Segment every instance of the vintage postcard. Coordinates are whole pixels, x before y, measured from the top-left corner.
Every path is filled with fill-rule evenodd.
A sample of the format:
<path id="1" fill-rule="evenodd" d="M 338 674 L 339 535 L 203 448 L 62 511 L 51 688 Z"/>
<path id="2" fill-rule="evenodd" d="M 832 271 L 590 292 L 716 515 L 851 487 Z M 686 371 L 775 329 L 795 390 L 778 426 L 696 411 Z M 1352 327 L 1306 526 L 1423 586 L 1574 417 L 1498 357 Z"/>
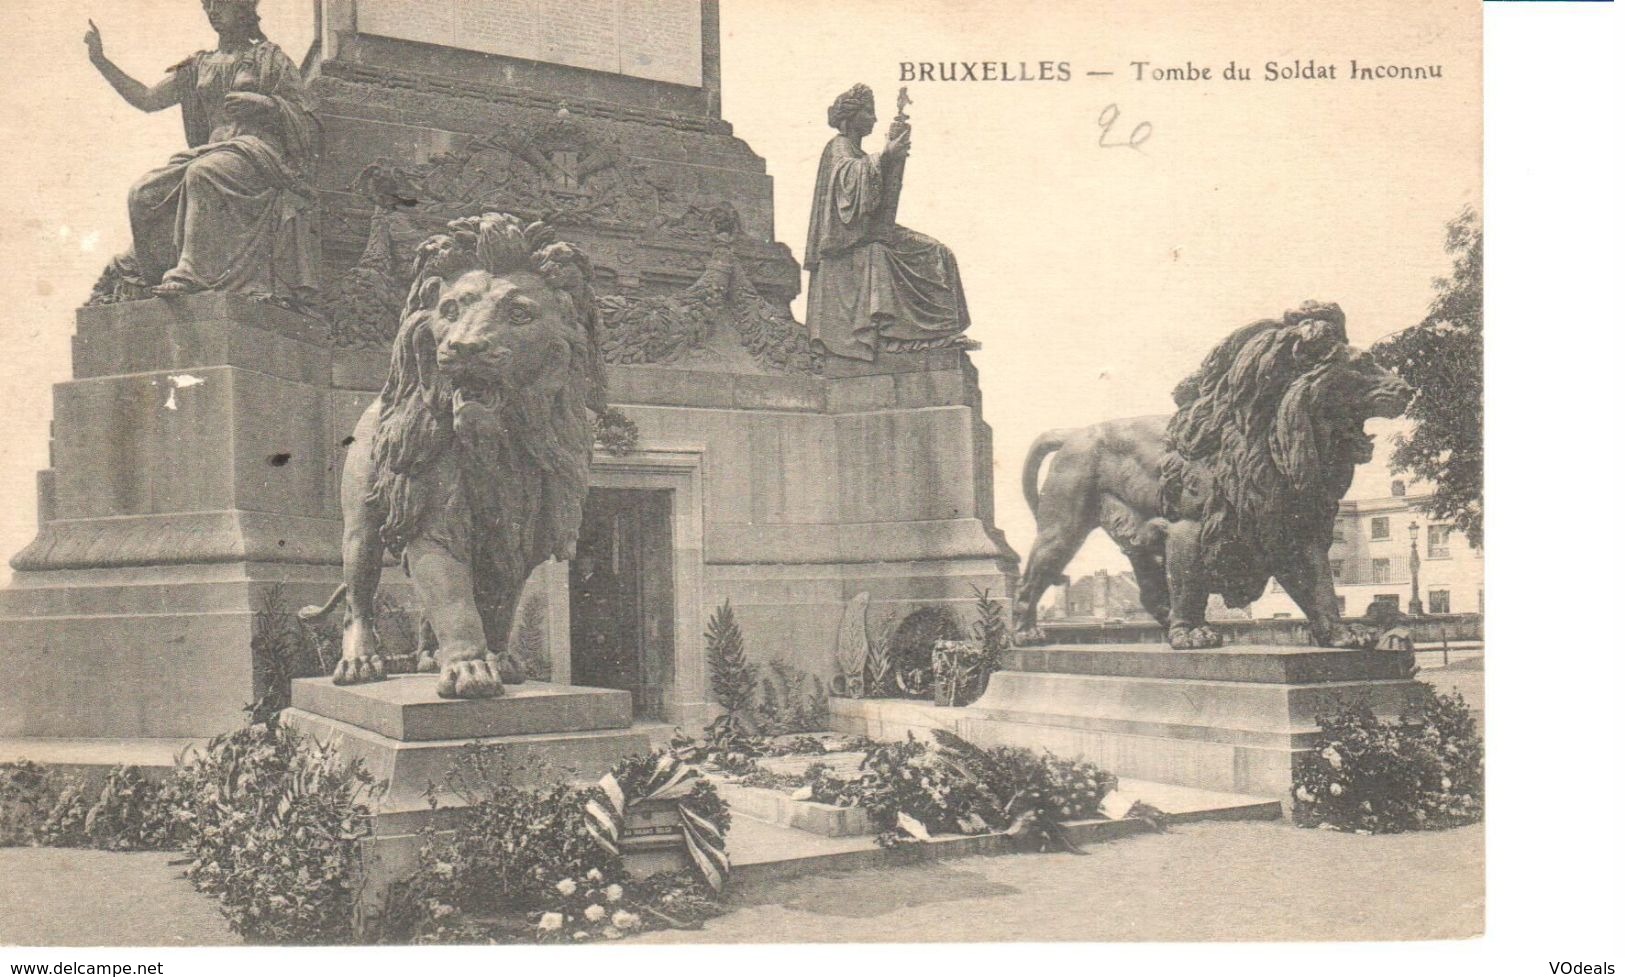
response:
<path id="1" fill-rule="evenodd" d="M 1485 932 L 1482 28 L 1477 0 L 796 3 L 785 0 L 176 0 L 74 0 L 0 6 L 13 58 L 3 95 L 5 281 L 13 303 L 0 514 L 0 945 L 61 947 L 405 944 L 1465 941 Z"/>

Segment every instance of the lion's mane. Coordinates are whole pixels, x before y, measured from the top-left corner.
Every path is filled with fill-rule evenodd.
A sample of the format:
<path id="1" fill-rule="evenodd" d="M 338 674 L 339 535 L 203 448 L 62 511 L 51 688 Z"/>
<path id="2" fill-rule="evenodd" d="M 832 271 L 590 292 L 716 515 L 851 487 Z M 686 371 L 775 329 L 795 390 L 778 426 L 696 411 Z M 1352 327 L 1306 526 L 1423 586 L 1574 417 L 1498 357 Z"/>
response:
<path id="1" fill-rule="evenodd" d="M 1259 599 L 1274 566 L 1292 565 L 1287 553 L 1309 540 L 1329 547 L 1338 501 L 1350 485 L 1356 464 L 1370 457 L 1335 429 L 1316 396 L 1317 384 L 1348 351 L 1343 312 L 1335 305 L 1308 303 L 1276 320 L 1264 320 L 1239 328 L 1210 353 L 1198 370 L 1179 384 L 1174 394 L 1178 409 L 1168 426 L 1168 448 L 1161 471 L 1161 506 L 1165 516 L 1175 519 L 1187 503 L 1200 506 L 1201 544 L 1205 572 L 1230 606 L 1242 606 Z"/>
<path id="2" fill-rule="evenodd" d="M 381 395 L 368 505 L 381 507 L 381 537 L 389 550 L 399 555 L 409 543 L 428 532 L 474 569 L 477 597 L 510 598 L 537 563 L 573 557 L 586 493 L 596 414 L 605 408 L 605 377 L 597 342 L 596 303 L 592 296 L 590 262 L 573 246 L 554 242 L 543 224 L 524 225 L 508 214 L 487 214 L 454 221 L 418 248 L 413 282 L 393 347 L 388 375 Z M 461 397 L 440 370 L 436 359 L 435 300 L 424 284 L 432 278 L 451 280 L 469 270 L 484 270 L 494 275 L 533 270 L 552 286 L 570 292 L 577 315 L 566 336 L 572 360 L 563 387 L 549 395 L 539 383 L 502 389 L 495 409 Z M 447 454 L 455 452 L 455 487 L 432 484 Z"/>

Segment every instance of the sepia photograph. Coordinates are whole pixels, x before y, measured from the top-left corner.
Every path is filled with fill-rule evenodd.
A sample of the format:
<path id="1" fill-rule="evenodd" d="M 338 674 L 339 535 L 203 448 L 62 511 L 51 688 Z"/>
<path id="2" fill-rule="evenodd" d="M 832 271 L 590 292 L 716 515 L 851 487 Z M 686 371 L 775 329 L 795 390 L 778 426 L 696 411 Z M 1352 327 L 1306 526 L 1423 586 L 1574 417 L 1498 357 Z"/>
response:
<path id="1" fill-rule="evenodd" d="M 1525 777 L 1486 752 L 1486 674 L 1535 649 L 1498 641 L 1521 595 L 1486 585 L 1487 542 L 1518 517 L 1485 502 L 1485 243 L 1485 15 L 1479 0 L 794 3 L 784 0 L 0 0 L 13 62 L 0 97 L 10 334 L 0 518 L 0 947 L 138 947 L 668 944 L 1475 943 L 1487 936 L 1486 773 Z M 1521 702 L 1495 695 L 1497 728 L 1519 725 Z"/>

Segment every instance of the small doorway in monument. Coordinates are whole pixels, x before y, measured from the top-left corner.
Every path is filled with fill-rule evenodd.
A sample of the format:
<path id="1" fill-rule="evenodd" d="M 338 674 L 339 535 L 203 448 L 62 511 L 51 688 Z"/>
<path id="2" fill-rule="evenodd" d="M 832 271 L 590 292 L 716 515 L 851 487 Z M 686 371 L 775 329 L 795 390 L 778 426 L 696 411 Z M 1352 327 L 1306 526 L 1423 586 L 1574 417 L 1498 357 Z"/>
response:
<path id="1" fill-rule="evenodd" d="M 571 682 L 578 685 L 631 691 L 637 719 L 662 720 L 666 701 L 672 693 L 675 674 L 672 490 L 591 489 L 586 502 L 576 556 L 570 567 Z"/>

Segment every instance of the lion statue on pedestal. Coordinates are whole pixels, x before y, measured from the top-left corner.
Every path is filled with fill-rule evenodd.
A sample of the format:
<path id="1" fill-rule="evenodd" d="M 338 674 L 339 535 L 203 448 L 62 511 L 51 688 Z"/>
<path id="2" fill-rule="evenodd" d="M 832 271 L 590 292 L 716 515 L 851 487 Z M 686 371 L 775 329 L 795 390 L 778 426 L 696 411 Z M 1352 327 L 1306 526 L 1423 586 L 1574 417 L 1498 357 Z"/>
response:
<path id="1" fill-rule="evenodd" d="M 1373 457 L 1365 419 L 1400 415 L 1414 393 L 1405 382 L 1348 344 L 1341 308 L 1310 302 L 1276 320 L 1257 321 L 1228 336 L 1174 392 L 1177 414 L 1106 422 L 1092 427 L 1049 431 L 1033 443 L 1023 470 L 1024 493 L 1038 524 L 1038 536 L 1025 566 L 1015 605 L 1016 627 L 1026 636 L 1037 634 L 1038 599 L 1059 578 L 1092 530 L 1103 527 L 1132 563 L 1144 608 L 1164 627 L 1175 650 L 1217 647 L 1221 637 L 1205 622 L 1209 594 L 1220 593 L 1229 607 L 1243 607 L 1259 599 L 1272 576 L 1305 613 L 1313 640 L 1322 647 L 1371 647 L 1377 635 L 1339 624 L 1329 552 L 1339 501 L 1350 486 L 1355 466 Z M 1048 476 L 1039 492 L 1039 469 L 1053 453 Z"/>
<path id="2" fill-rule="evenodd" d="M 456 220 L 417 249 L 415 268 L 383 391 L 356 424 L 341 479 L 344 581 L 325 606 L 304 608 L 300 617 L 315 620 L 345 601 L 342 655 L 332 678 L 339 685 L 381 680 L 386 674 L 375 631 L 374 599 L 386 550 L 403 558 L 439 650 L 419 659 L 419 671 L 439 672 L 438 695 L 448 698 L 491 698 L 524 678 L 523 669 L 506 651 L 518 596 L 531 571 L 545 560 L 572 558 L 581 521 L 597 415 L 605 411 L 605 385 L 590 264 L 577 248 L 552 241 L 547 228 L 502 213 Z"/>

